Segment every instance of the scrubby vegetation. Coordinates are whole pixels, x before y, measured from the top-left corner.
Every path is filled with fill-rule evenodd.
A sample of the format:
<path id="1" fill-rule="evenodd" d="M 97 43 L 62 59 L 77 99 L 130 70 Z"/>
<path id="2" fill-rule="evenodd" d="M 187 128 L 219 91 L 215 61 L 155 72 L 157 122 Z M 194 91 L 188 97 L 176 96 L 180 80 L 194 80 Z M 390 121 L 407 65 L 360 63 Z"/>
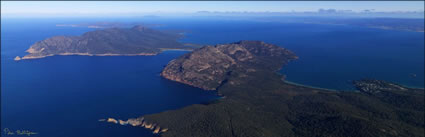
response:
<path id="1" fill-rule="evenodd" d="M 176 41 L 181 35 L 159 31 L 141 26 L 135 26 L 131 28 L 111 28 L 87 32 L 80 36 L 55 36 L 35 43 L 27 50 L 30 54 L 25 56 L 23 59 L 38 58 L 55 55 L 154 55 L 159 53 L 165 49 L 184 49 L 189 50 L 200 46 L 194 45 L 185 45 Z"/>
<path id="2" fill-rule="evenodd" d="M 274 72 L 288 61 L 283 58 L 270 58 L 265 55 L 263 59 L 258 58 L 250 64 L 232 68 L 230 73 L 226 73 L 226 81 L 217 88 L 217 92 L 226 97 L 212 103 L 203 105 L 198 104 L 183 108 L 145 116 L 146 120 L 157 124 L 162 127 L 166 127 L 170 130 L 160 135 L 166 137 L 283 137 L 287 136 L 304 137 L 322 136 L 331 137 L 363 137 L 368 136 L 373 137 L 396 136 L 424 136 L 424 90 L 408 88 L 383 81 L 371 80 L 361 80 L 354 83 L 360 92 L 337 92 L 311 88 L 289 84 L 282 81 L 283 76 Z M 256 71 L 246 71 L 252 69 Z M 378 92 L 371 90 L 380 90 Z M 367 88 L 364 86 L 372 86 Z"/>

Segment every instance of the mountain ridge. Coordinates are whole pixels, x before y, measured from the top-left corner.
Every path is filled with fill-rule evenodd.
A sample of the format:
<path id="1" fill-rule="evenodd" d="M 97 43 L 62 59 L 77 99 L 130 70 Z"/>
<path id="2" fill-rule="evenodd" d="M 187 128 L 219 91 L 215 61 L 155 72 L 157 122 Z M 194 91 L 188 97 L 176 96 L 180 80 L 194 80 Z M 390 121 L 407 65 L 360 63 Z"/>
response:
<path id="1" fill-rule="evenodd" d="M 206 90 L 215 90 L 225 81 L 227 76 L 246 67 L 246 71 L 255 71 L 255 65 L 260 65 L 265 62 L 278 59 L 285 62 L 285 64 L 290 60 L 298 58 L 294 53 L 286 49 L 270 44 L 265 43 L 261 41 L 240 41 L 229 44 L 221 44 L 213 46 L 207 46 L 197 49 L 193 52 L 183 55 L 183 57 L 170 61 L 161 73 L 161 76 L 167 79 L 183 83 Z"/>
<path id="2" fill-rule="evenodd" d="M 21 58 L 17 58 L 14 60 L 27 59 L 35 59 L 58 55 L 76 55 L 99 56 L 127 56 L 150 55 L 155 55 L 167 49 L 173 49 L 192 50 L 193 47 L 182 44 L 177 41 L 181 36 L 181 35 L 171 33 L 167 33 L 149 28 L 139 25 L 129 28 L 109 28 L 86 32 L 80 36 L 54 36 L 41 41 L 39 41 L 30 46 L 29 50 L 26 50 L 29 54 Z"/>

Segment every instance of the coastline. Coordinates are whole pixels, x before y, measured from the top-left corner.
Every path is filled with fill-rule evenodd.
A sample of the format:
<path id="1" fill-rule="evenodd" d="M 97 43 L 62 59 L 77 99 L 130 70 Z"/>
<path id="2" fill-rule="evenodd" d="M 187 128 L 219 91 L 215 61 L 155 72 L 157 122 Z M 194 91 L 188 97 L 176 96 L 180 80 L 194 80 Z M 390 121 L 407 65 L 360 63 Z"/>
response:
<path id="1" fill-rule="evenodd" d="M 424 33 L 425 31 L 425 30 L 421 30 L 407 29 L 403 29 L 391 27 L 383 26 L 361 26 L 361 25 L 358 27 L 363 27 L 375 29 L 387 30 L 404 31 L 411 32 L 415 32 Z M 354 25 L 347 24 L 331 23 L 324 23 L 308 22 L 302 22 L 305 24 L 310 24 L 327 25 L 332 25 L 349 26 L 356 26 Z"/>
<path id="2" fill-rule="evenodd" d="M 316 89 L 323 90 L 331 91 L 336 92 L 341 92 L 341 90 L 330 89 L 326 88 L 314 87 L 315 86 L 306 85 L 298 83 L 292 82 L 287 80 L 283 80 L 284 83 L 297 86 L 303 87 Z"/>
<path id="3" fill-rule="evenodd" d="M 193 49 L 183 49 L 165 48 L 159 48 L 160 50 L 160 52 L 154 53 L 145 53 L 129 54 L 125 54 L 107 53 L 99 54 L 81 53 L 64 53 L 54 54 L 50 54 L 39 56 L 35 56 L 30 54 L 33 52 L 29 51 L 27 51 L 27 52 L 31 53 L 22 57 L 17 56 L 16 59 L 13 59 L 16 61 L 32 59 L 39 59 L 51 56 L 57 56 L 55 55 L 66 56 L 72 55 L 89 56 L 154 56 L 166 51 L 193 51 Z"/>
<path id="4" fill-rule="evenodd" d="M 316 89 L 325 90 L 336 92 L 343 92 L 347 91 L 356 92 L 359 90 L 339 90 L 324 88 L 317 87 L 303 84 L 298 83 L 285 80 L 283 80 L 286 84 L 290 84 L 292 85 L 304 87 Z M 397 83 L 394 82 L 394 83 L 406 88 L 417 90 L 424 90 L 425 88 L 421 87 L 417 87 L 409 86 Z"/>
<path id="5" fill-rule="evenodd" d="M 181 49 L 167 48 L 159 48 L 161 52 L 166 51 L 193 51 L 193 49 Z"/>
<path id="6" fill-rule="evenodd" d="M 397 82 L 389 81 L 403 87 L 411 89 L 420 90 L 425 90 L 425 87 L 420 87 L 412 86 L 404 84 L 402 84 Z"/>
<path id="7" fill-rule="evenodd" d="M 35 59 L 39 59 L 51 56 L 57 56 L 55 55 L 66 56 L 74 55 L 85 56 L 154 56 L 160 54 L 158 53 L 146 53 L 130 54 L 117 54 L 111 53 L 97 54 L 81 53 L 60 53 L 58 54 L 51 54 L 40 56 L 28 56 L 32 54 L 30 54 L 22 57 L 20 60 Z M 19 60 L 14 60 L 17 61 Z"/>

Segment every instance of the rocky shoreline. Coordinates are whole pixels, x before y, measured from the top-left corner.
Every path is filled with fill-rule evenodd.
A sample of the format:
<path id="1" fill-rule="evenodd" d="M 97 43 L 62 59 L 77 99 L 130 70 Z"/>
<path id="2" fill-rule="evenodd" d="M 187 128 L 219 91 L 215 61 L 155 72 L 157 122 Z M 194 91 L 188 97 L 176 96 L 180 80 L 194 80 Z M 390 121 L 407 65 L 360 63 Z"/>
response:
<path id="1" fill-rule="evenodd" d="M 130 125 L 136 127 L 143 127 L 152 131 L 153 134 L 158 134 L 167 132 L 169 130 L 168 128 L 160 127 L 158 124 L 146 121 L 143 116 L 138 118 L 131 118 L 125 121 L 120 119 L 109 118 L 105 119 L 101 119 L 98 121 L 103 122 L 105 122 L 117 124 L 124 125 Z"/>
<path id="2" fill-rule="evenodd" d="M 170 48 L 158 48 L 162 51 L 193 51 L 193 49 L 184 49 Z"/>
<path id="3" fill-rule="evenodd" d="M 31 54 L 27 55 L 26 55 L 22 57 L 18 56 L 15 57 L 14 60 L 17 61 L 29 59 L 39 59 L 51 56 L 59 55 L 64 56 L 72 55 L 87 56 L 154 56 L 159 54 L 165 51 L 194 51 L 191 49 L 185 49 L 167 48 L 160 48 L 160 52 L 151 53 L 147 53 L 129 54 L 123 54 L 109 53 L 99 54 L 81 53 L 68 53 L 70 52 L 54 54 L 41 55 L 37 55 L 40 52 L 37 52 L 33 49 L 31 48 L 26 51 L 27 52 Z M 36 55 L 34 55 L 35 53 Z"/>
<path id="4" fill-rule="evenodd" d="M 157 53 L 148 53 L 130 54 L 115 54 L 111 53 L 99 54 L 79 53 L 62 53 L 58 54 L 52 54 L 40 56 L 36 56 L 28 55 L 22 57 L 22 58 L 18 56 L 15 57 L 14 60 L 17 61 L 29 59 L 38 59 L 47 57 L 52 56 L 58 55 L 63 56 L 77 55 L 82 56 L 154 56 L 159 54 Z"/>

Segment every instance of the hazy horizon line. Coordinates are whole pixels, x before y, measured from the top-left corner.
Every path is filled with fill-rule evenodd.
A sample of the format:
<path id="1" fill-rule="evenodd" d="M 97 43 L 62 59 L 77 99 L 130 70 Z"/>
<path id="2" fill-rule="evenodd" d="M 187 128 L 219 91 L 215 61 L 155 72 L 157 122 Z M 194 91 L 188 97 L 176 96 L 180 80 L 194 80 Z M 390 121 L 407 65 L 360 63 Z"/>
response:
<path id="1" fill-rule="evenodd" d="M 22 14 L 18 13 L 14 14 L 13 13 L 5 14 L 1 13 L 1 18 L 75 18 L 82 17 L 80 18 L 89 17 L 101 18 L 105 18 L 134 17 L 144 17 L 148 16 L 167 17 L 173 17 L 196 16 L 242 16 L 240 17 L 247 16 L 245 17 L 254 16 L 306 16 L 329 17 L 376 17 L 413 18 L 424 18 L 425 12 L 423 11 L 392 11 L 382 12 L 378 11 L 360 12 L 355 12 L 343 10 L 329 11 L 321 11 L 307 12 L 306 11 L 300 12 L 293 11 L 287 12 L 258 11 L 251 12 L 247 11 L 207 11 L 185 12 L 159 12 L 161 11 L 154 12 L 132 13 L 116 13 L 114 14 L 110 13 L 98 14 L 100 13 L 92 14 L 60 14 L 56 13 L 48 14 Z"/>

